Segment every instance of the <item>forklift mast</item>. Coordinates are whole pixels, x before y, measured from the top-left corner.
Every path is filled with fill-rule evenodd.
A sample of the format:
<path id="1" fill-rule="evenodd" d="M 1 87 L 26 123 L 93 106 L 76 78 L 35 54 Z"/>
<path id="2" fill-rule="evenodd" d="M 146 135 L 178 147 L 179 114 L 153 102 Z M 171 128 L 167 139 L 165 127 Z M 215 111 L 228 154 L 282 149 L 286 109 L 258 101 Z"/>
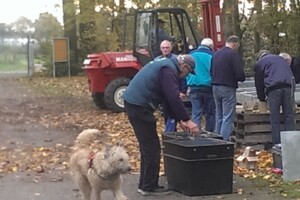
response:
<path id="1" fill-rule="evenodd" d="M 204 25 L 203 30 L 204 28 L 204 36 L 207 37 L 212 38 L 214 42 L 215 46 L 216 50 L 217 49 L 221 48 L 224 44 L 223 35 L 221 24 L 220 7 L 220 0 L 200 0 L 200 2 L 202 9 Z"/>

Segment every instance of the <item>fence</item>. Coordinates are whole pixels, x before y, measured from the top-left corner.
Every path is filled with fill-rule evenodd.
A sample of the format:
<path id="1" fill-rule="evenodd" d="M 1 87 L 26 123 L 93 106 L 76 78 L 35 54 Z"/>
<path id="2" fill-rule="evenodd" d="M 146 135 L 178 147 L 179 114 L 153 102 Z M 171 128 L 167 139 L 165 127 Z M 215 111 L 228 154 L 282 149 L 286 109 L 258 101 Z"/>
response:
<path id="1" fill-rule="evenodd" d="M 34 61 L 34 45 L 33 41 L 30 36 L 23 36 L 25 37 L 15 38 L 1 38 L 0 45 L 0 76 L 31 76 L 34 64 L 33 59 Z"/>

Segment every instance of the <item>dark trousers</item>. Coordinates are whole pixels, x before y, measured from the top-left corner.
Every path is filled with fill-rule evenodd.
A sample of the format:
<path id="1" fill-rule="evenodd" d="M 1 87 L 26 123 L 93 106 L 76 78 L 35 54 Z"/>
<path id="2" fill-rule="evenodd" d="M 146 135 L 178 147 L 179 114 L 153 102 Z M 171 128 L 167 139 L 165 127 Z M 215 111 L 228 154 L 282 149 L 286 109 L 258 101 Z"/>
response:
<path id="1" fill-rule="evenodd" d="M 278 88 L 280 89 L 276 89 L 269 91 L 268 96 L 268 101 L 270 112 L 271 130 L 272 136 L 272 140 L 273 144 L 276 144 L 281 143 L 280 132 L 280 107 L 282 107 L 283 114 L 284 118 L 284 129 L 285 131 L 294 130 L 295 128 L 294 118 L 292 97 L 291 94 L 291 88 Z"/>
<path id="2" fill-rule="evenodd" d="M 157 134 L 156 125 L 156 119 L 153 113 L 154 111 L 150 109 L 139 106 L 134 105 L 129 103 L 125 101 L 125 109 L 127 113 L 130 122 L 134 130 L 136 136 L 139 143 L 140 154 L 141 158 L 140 169 L 140 176 L 138 188 L 147 191 L 154 189 L 158 186 L 159 173 L 160 167 L 160 153 L 161 151 L 159 138 Z"/>

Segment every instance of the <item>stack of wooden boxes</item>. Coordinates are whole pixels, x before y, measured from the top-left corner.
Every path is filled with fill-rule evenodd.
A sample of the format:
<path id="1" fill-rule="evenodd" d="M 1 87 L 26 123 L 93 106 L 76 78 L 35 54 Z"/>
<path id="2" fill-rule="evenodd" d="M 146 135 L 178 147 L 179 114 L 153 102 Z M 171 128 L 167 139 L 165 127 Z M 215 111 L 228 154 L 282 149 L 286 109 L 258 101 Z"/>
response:
<path id="1" fill-rule="evenodd" d="M 266 148 L 270 148 L 272 143 L 271 129 L 270 116 L 270 112 L 261 112 L 254 106 L 253 110 L 245 108 L 245 106 L 237 106 L 234 124 L 234 135 L 238 146 L 243 146 L 241 147 L 250 146 L 260 146 Z M 295 116 L 296 130 L 300 130 L 300 113 L 296 112 Z M 283 115 L 281 113 L 281 130 L 285 129 L 284 128 L 283 119 Z"/>

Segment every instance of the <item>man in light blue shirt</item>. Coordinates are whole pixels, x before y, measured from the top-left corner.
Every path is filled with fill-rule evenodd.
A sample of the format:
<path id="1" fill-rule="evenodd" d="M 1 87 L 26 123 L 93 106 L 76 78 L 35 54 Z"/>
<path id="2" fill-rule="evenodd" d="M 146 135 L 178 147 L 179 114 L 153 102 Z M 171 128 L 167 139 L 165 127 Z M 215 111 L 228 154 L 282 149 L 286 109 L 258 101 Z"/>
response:
<path id="1" fill-rule="evenodd" d="M 190 89 L 189 95 L 192 106 L 192 120 L 201 128 L 201 119 L 204 114 L 206 117 L 206 123 L 205 130 L 208 131 L 213 132 L 215 128 L 215 107 L 213 95 L 212 91 L 210 70 L 211 68 L 211 61 L 213 53 L 213 49 L 214 45 L 212 38 L 205 38 L 201 41 L 201 45 L 197 49 L 193 51 L 190 55 L 195 59 L 196 65 L 195 69 L 196 73 L 194 76 L 190 74 L 187 78 L 187 84 Z"/>

